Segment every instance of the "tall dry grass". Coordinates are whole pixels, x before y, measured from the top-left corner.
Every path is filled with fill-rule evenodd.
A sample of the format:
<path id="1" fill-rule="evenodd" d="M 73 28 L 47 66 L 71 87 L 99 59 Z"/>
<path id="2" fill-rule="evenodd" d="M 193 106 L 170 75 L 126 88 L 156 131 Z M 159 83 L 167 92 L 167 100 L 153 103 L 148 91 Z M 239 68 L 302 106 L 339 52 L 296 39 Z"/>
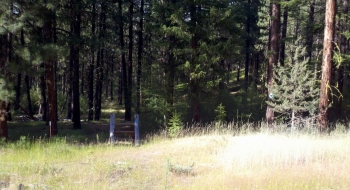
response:
<path id="1" fill-rule="evenodd" d="M 206 128 L 199 129 L 195 127 L 190 130 L 185 130 L 179 138 L 169 139 L 162 133 L 150 136 L 140 147 L 121 145 L 94 144 L 86 145 L 69 144 L 62 140 L 51 142 L 36 142 L 25 146 L 25 141 L 20 145 L 8 145 L 0 148 L 0 188 L 5 189 L 17 189 L 21 183 L 28 189 L 185 189 L 350 189 L 350 135 L 344 132 L 332 133 L 328 135 L 324 135 L 301 133 L 272 133 L 268 131 L 251 132 L 247 131 L 233 132 L 228 126 L 223 127 L 212 125 L 210 129 Z"/>

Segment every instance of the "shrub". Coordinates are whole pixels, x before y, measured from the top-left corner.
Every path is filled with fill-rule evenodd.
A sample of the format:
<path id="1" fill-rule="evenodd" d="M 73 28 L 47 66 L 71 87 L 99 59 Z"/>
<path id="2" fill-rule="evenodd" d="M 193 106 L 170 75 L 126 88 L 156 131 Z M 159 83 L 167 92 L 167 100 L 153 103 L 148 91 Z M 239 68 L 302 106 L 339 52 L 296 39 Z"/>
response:
<path id="1" fill-rule="evenodd" d="M 182 124 L 179 114 L 175 112 L 171 119 L 169 120 L 168 127 L 168 131 L 169 137 L 173 138 L 178 136 L 180 133 L 182 129 Z"/>

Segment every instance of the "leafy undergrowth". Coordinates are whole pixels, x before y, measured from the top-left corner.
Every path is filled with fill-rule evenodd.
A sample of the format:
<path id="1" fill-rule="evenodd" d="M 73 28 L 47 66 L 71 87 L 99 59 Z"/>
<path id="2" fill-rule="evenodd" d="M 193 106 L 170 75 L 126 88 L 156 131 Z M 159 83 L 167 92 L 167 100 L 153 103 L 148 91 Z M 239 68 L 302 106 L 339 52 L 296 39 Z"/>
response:
<path id="1" fill-rule="evenodd" d="M 0 189 L 16 189 L 20 186 L 29 189 L 350 189 L 350 177 L 348 173 L 350 169 L 350 136 L 346 133 L 333 133 L 329 135 L 294 134 L 261 132 L 247 132 L 236 134 L 228 132 L 220 133 L 202 129 L 191 135 L 170 139 L 161 134 L 149 136 L 140 147 L 122 144 L 111 145 L 104 143 L 83 144 L 67 142 L 66 138 L 58 138 L 47 141 L 38 139 L 34 142 L 24 138 L 18 141 L 2 145 L 0 149 Z"/>

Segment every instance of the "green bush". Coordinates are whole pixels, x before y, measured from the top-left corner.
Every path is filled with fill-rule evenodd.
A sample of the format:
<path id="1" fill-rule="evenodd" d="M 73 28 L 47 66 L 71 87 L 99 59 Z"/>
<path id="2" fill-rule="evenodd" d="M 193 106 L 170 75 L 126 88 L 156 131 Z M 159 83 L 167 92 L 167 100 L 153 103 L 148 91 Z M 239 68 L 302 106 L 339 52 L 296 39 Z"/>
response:
<path id="1" fill-rule="evenodd" d="M 222 105 L 222 103 L 220 103 L 215 110 L 216 116 L 216 121 L 219 122 L 224 122 L 225 120 L 226 115 L 225 106 Z"/>
<path id="2" fill-rule="evenodd" d="M 179 114 L 175 112 L 172 118 L 170 118 L 168 125 L 168 133 L 169 137 L 173 138 L 178 136 L 180 133 L 182 129 L 183 124 L 182 124 Z"/>

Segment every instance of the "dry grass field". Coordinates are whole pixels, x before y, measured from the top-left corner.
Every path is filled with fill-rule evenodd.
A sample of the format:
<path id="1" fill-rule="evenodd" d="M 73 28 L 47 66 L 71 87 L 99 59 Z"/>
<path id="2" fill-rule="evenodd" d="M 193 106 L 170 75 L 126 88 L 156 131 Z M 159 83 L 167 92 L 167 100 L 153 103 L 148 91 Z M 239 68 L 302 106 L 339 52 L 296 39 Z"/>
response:
<path id="1" fill-rule="evenodd" d="M 344 133 L 334 133 L 329 135 L 291 134 L 273 134 L 265 132 L 247 133 L 238 135 L 228 134 L 211 133 L 168 139 L 161 135 L 154 135 L 146 139 L 140 147 L 122 144 L 110 145 L 106 143 L 84 144 L 67 143 L 64 137 L 49 142 L 40 140 L 32 141 L 25 139 L 3 146 L 0 150 L 0 189 L 17 189 L 21 188 L 30 189 L 140 189 L 148 190 L 153 189 L 291 189 L 350 189 L 350 134 Z"/>

